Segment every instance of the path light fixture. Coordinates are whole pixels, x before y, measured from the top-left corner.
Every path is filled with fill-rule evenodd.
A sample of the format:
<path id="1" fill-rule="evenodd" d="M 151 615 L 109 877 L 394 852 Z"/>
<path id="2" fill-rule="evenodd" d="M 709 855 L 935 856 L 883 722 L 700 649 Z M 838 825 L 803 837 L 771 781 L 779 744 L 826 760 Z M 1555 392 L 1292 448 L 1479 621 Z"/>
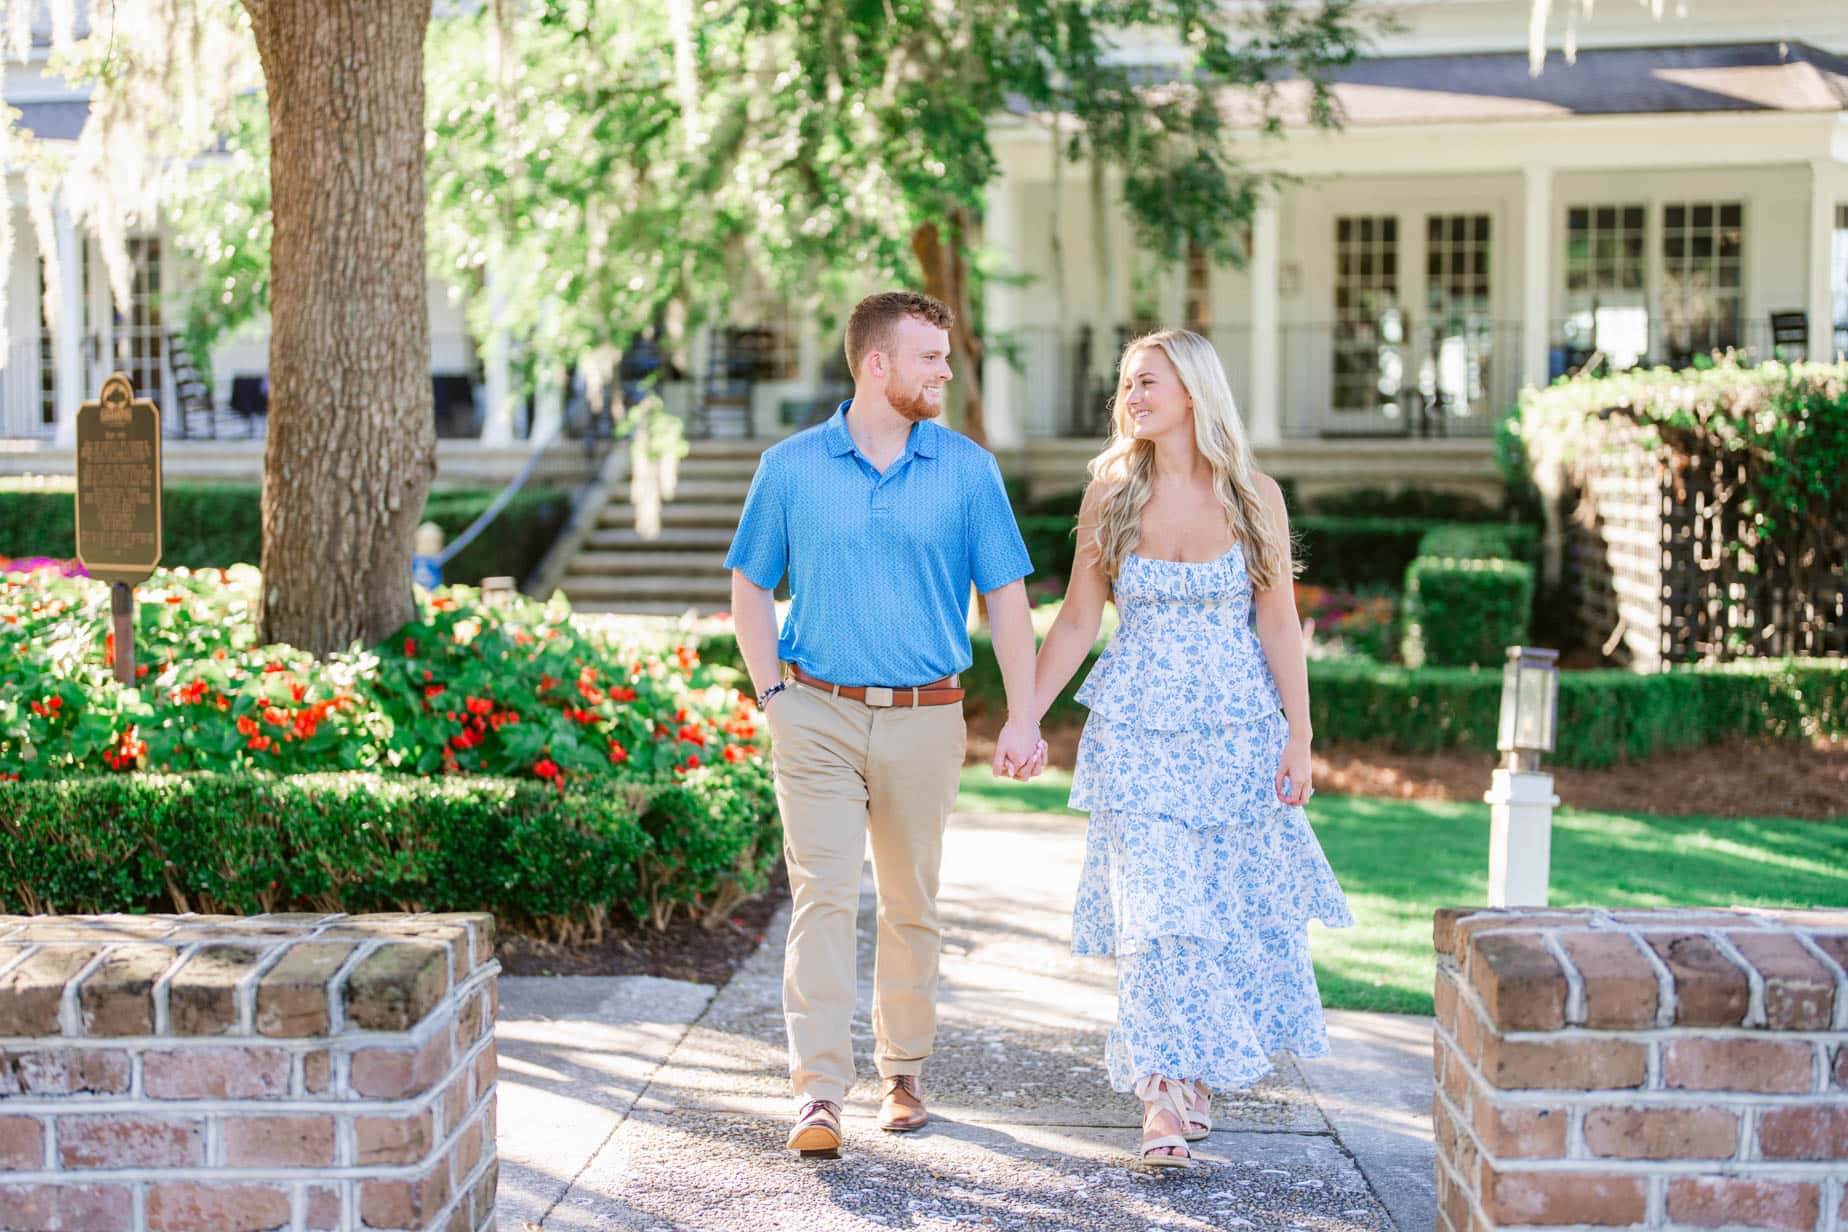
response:
<path id="1" fill-rule="evenodd" d="M 1492 806 L 1488 897 L 1490 906 L 1546 906 L 1550 869 L 1550 835 L 1553 809 L 1559 804 L 1550 774 L 1541 770 L 1541 756 L 1555 748 L 1558 685 L 1557 652 L 1546 648 L 1509 647 L 1504 668 L 1497 747 L 1503 762 L 1493 771 L 1491 787 L 1483 799 Z"/>

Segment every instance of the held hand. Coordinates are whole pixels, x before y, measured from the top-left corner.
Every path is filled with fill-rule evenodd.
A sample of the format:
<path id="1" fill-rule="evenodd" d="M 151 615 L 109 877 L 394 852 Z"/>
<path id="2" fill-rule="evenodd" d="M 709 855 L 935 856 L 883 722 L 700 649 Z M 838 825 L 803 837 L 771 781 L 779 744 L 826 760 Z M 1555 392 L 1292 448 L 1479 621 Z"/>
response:
<path id="1" fill-rule="evenodd" d="M 1291 736 L 1281 756 L 1274 786 L 1278 799 L 1287 805 L 1297 807 L 1303 805 L 1314 792 L 1311 784 L 1312 766 L 1309 740 Z"/>
<path id="2" fill-rule="evenodd" d="M 1012 777 L 1023 781 L 1038 770 L 1032 768 L 1041 747 L 1037 725 L 1024 719 L 1009 719 L 998 735 L 992 769 L 995 777 Z"/>

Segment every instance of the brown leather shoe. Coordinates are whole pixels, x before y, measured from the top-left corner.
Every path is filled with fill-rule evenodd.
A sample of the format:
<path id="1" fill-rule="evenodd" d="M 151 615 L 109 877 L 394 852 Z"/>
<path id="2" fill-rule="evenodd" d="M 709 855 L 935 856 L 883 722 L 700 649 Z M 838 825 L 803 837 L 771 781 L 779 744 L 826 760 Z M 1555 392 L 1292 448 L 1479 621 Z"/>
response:
<path id="1" fill-rule="evenodd" d="M 878 1122 L 880 1129 L 890 1132 L 910 1132 L 923 1127 L 929 1120 L 922 1098 L 917 1075 L 893 1075 L 886 1078 L 886 1093 L 882 1101 Z"/>
<path id="2" fill-rule="evenodd" d="M 788 1149 L 798 1151 L 805 1157 L 833 1158 L 838 1156 L 842 1141 L 839 1105 L 827 1100 L 814 1100 L 804 1105 L 786 1143 Z"/>

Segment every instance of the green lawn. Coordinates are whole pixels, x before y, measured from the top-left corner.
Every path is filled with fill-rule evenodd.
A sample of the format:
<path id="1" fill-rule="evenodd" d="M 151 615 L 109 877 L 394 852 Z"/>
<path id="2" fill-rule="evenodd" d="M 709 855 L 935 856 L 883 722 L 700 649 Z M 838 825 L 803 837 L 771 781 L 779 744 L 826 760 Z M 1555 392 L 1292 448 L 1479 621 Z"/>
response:
<path id="1" fill-rule="evenodd" d="M 1318 795 L 1309 807 L 1310 820 L 1351 904 L 1357 926 L 1339 931 L 1312 926 L 1318 980 L 1328 1007 L 1431 1013 L 1431 918 L 1435 907 L 1485 903 L 1489 809 L 1479 804 Z M 1848 904 L 1848 826 L 1779 819 L 1720 819 L 1561 811 L 1554 819 L 1550 897 L 1555 905 L 1640 906 L 1682 905 L 1839 906 Z M 1063 812 L 1070 775 L 1053 770 L 1027 785 L 995 780 L 984 766 L 965 768 L 959 809 Z"/>

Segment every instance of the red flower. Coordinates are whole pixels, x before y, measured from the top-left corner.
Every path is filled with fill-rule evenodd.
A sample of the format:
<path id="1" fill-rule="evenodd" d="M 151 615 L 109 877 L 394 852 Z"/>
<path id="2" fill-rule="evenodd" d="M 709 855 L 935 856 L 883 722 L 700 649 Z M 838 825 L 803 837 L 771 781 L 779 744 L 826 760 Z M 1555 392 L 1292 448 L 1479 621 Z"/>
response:
<path id="1" fill-rule="evenodd" d="M 553 780 L 562 779 L 562 772 L 559 766 L 549 758 L 543 758 L 532 766 L 533 774 L 542 779 Z"/>
<path id="2" fill-rule="evenodd" d="M 554 687 L 559 683 L 556 679 L 542 672 L 538 689 L 539 693 L 548 691 Z"/>
<path id="3" fill-rule="evenodd" d="M 176 595 L 169 595 L 164 598 L 166 603 L 172 605 L 177 605 L 184 602 L 184 596 Z"/>
<path id="4" fill-rule="evenodd" d="M 439 684 L 429 684 L 425 686 L 424 693 L 426 699 L 432 699 L 442 694 L 445 690 L 446 686 Z"/>
<path id="5" fill-rule="evenodd" d="M 465 707 L 471 715 L 483 716 L 491 714 L 494 709 L 494 702 L 490 699 L 475 697 L 468 697 L 465 701 Z"/>
<path id="6" fill-rule="evenodd" d="M 706 741 L 706 736 L 702 729 L 695 725 L 684 725 L 679 728 L 677 735 L 680 741 L 704 747 Z"/>
<path id="7" fill-rule="evenodd" d="M 137 678 L 145 677 L 148 673 L 149 669 L 146 664 L 138 664 L 135 670 L 135 674 Z"/>
<path id="8" fill-rule="evenodd" d="M 627 687 L 613 687 L 608 692 L 608 696 L 611 701 L 618 702 L 628 702 L 633 701 L 638 697 L 635 689 Z"/>
<path id="9" fill-rule="evenodd" d="M 746 760 L 748 754 L 742 746 L 734 745 L 727 745 L 724 749 L 723 755 L 726 761 L 734 763 Z"/>
<path id="10" fill-rule="evenodd" d="M 291 684 L 290 689 L 292 700 L 297 703 L 301 703 L 304 699 L 306 690 L 304 686 L 299 684 Z"/>
<path id="11" fill-rule="evenodd" d="M 620 764 L 628 759 L 629 755 L 625 747 L 618 741 L 612 739 L 609 743 L 609 759 L 612 764 Z"/>
<path id="12" fill-rule="evenodd" d="M 257 735 L 259 729 L 256 721 L 246 715 L 237 717 L 235 724 L 238 732 L 241 736 L 251 737 Z"/>
<path id="13" fill-rule="evenodd" d="M 288 669 L 287 665 L 281 662 L 272 661 L 266 664 L 263 670 L 265 674 L 277 674 L 286 673 Z"/>
<path id="14" fill-rule="evenodd" d="M 406 658 L 416 658 L 418 647 L 416 639 L 407 637 L 404 641 L 403 646 L 403 652 Z"/>

